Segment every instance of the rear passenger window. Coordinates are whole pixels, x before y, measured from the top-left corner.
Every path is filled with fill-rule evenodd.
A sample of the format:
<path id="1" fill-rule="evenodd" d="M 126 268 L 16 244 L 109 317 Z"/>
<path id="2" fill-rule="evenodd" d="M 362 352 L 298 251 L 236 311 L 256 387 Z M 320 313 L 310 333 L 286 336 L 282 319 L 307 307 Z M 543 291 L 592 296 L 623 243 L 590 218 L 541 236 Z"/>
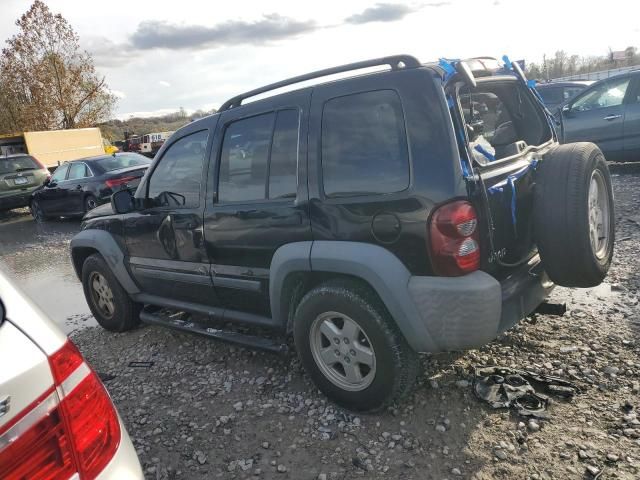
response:
<path id="1" fill-rule="evenodd" d="M 235 121 L 228 126 L 224 136 L 221 155 L 218 194 L 219 202 L 244 202 L 271 199 L 295 198 L 297 189 L 297 176 L 299 113 L 297 110 L 282 110 L 275 113 L 269 113 Z"/>
<path id="2" fill-rule="evenodd" d="M 324 191 L 327 197 L 348 196 L 358 194 L 384 194 L 405 190 L 409 185 L 410 176 L 407 145 L 401 103 L 397 93 L 391 89 L 362 93 L 331 99 L 325 103 L 322 118 L 322 164 Z"/>
<path id="3" fill-rule="evenodd" d="M 71 163 L 70 170 L 68 176 L 68 180 L 72 180 L 81 179 L 87 177 L 88 175 L 86 171 L 86 167 L 84 163 Z"/>
<path id="4" fill-rule="evenodd" d="M 266 185 L 268 158 L 275 114 L 269 113 L 233 122 L 226 130 L 223 142 L 220 167 L 219 191 L 218 195 L 221 202 L 248 201 L 266 199 Z"/>

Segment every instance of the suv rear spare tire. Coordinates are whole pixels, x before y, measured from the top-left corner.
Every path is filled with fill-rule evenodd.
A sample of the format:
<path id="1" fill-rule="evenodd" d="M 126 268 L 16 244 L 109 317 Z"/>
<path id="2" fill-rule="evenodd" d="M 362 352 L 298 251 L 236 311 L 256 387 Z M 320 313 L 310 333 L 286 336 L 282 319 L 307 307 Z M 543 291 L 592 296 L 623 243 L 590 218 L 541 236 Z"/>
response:
<path id="1" fill-rule="evenodd" d="M 613 197 L 610 175 L 604 156 L 594 143 L 580 142 L 559 146 L 544 156 L 539 165 L 536 177 L 534 219 L 534 230 L 537 244 L 546 272 L 554 283 L 567 287 L 592 287 L 601 283 L 608 271 L 613 255 L 615 228 Z"/>
<path id="2" fill-rule="evenodd" d="M 294 332 L 295 344 L 303 365 L 315 383 L 327 396 L 340 405 L 352 410 L 363 411 L 380 409 L 397 400 L 409 392 L 415 383 L 419 365 L 419 356 L 410 347 L 395 325 L 383 304 L 371 290 L 356 281 L 336 279 L 322 284 L 308 292 L 297 307 L 294 320 Z"/>

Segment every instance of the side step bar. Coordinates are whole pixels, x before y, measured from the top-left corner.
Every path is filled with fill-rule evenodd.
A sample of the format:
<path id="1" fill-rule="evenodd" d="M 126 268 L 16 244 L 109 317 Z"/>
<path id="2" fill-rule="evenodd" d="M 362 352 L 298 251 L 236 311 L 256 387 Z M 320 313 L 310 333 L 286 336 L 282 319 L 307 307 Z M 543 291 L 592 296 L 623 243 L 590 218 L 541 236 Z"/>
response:
<path id="1" fill-rule="evenodd" d="M 161 315 L 145 307 L 140 314 L 140 320 L 148 324 L 157 325 L 174 329 L 206 336 L 212 338 L 257 349 L 265 350 L 276 353 L 285 353 L 289 350 L 286 344 L 272 339 L 225 330 L 218 329 L 189 320 L 185 320 L 170 318 Z"/>

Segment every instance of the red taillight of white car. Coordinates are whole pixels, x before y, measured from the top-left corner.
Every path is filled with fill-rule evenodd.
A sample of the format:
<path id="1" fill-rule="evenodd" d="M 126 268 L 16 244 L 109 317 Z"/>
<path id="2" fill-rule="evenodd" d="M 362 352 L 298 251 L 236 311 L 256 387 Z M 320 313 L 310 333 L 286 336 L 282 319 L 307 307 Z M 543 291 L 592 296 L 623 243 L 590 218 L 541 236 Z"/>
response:
<path id="1" fill-rule="evenodd" d="M 79 350 L 68 340 L 64 346 L 49 358 L 55 385 L 0 430 L 0 476 L 6 480 L 19 480 L 35 478 L 46 480 L 77 478 L 84 480 L 95 479 L 113 457 L 120 443 L 121 433 L 117 414 L 108 394 L 96 374 L 87 366 Z"/>
<path id="2" fill-rule="evenodd" d="M 429 242 L 431 251 L 431 259 L 435 274 L 443 276 L 460 276 L 480 269 L 480 253 L 479 238 L 477 226 L 478 221 L 476 212 L 473 206 L 467 201 L 456 201 L 439 207 L 431 217 Z"/>

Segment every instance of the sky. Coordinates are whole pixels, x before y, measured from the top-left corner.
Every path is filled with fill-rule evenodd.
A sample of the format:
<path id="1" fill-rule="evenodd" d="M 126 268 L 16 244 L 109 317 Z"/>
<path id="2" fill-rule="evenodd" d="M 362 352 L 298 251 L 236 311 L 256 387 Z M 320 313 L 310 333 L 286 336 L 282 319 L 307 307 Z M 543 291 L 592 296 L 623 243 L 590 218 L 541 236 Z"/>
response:
<path id="1" fill-rule="evenodd" d="M 536 62 L 560 49 L 579 55 L 605 55 L 608 49 L 621 50 L 630 45 L 640 46 L 640 3 L 636 0 L 579 1 L 575 0 L 461 0 L 412 2 L 351 0 L 314 2 L 295 0 L 244 0 L 222 1 L 173 0 L 169 2 L 154 0 L 44 0 L 52 11 L 63 15 L 78 33 L 82 47 L 92 54 L 99 73 L 105 76 L 110 89 L 119 98 L 115 115 L 122 119 L 135 115 L 147 116 L 175 111 L 181 106 L 188 111 L 216 108 L 228 98 L 256 87 L 302 73 L 355 61 L 401 53 L 411 54 L 424 62 L 444 57 L 501 56 L 507 53 L 510 58 Z M 31 6 L 31 0 L 0 0 L 0 41 L 16 34 L 15 20 Z"/>

